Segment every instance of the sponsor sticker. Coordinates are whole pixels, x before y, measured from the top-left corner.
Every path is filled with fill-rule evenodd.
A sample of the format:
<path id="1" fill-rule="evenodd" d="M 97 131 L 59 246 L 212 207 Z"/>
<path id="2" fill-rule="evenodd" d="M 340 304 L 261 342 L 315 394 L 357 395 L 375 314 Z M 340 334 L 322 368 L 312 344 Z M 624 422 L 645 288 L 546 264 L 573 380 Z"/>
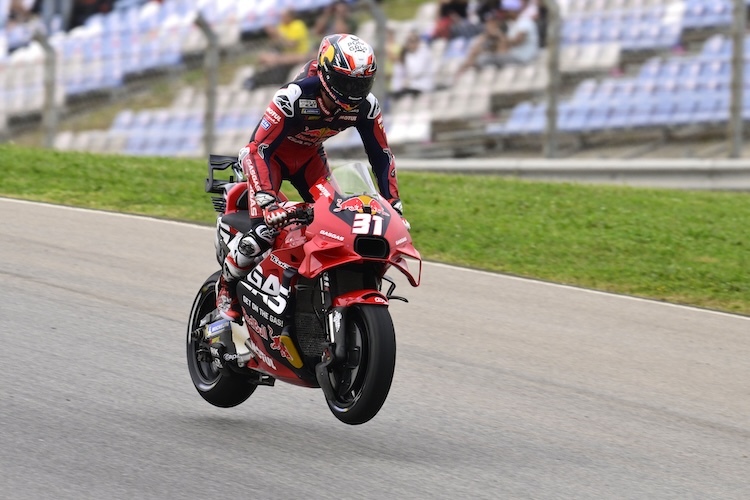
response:
<path id="1" fill-rule="evenodd" d="M 304 115 L 320 115 L 321 113 L 320 109 L 316 108 L 304 108 L 299 112 Z"/>
<path id="2" fill-rule="evenodd" d="M 320 234 L 329 238 L 339 241 L 344 241 L 344 237 L 340 235 L 324 230 L 320 229 Z"/>
<path id="3" fill-rule="evenodd" d="M 282 95 L 277 94 L 275 98 L 274 97 L 274 102 L 284 115 L 288 117 L 294 117 L 294 110 L 291 102 L 288 96 Z"/>
<path id="4" fill-rule="evenodd" d="M 271 124 L 267 121 L 265 117 L 261 120 L 260 124 L 262 128 L 268 130 L 271 126 Z"/>
<path id="5" fill-rule="evenodd" d="M 317 108 L 318 106 L 316 100 L 312 99 L 299 99 L 299 102 L 300 108 Z"/>
<path id="6" fill-rule="evenodd" d="M 270 122 L 274 124 L 276 124 L 280 122 L 282 118 L 282 117 L 271 108 L 267 108 L 265 112 L 265 116 L 268 120 Z"/>

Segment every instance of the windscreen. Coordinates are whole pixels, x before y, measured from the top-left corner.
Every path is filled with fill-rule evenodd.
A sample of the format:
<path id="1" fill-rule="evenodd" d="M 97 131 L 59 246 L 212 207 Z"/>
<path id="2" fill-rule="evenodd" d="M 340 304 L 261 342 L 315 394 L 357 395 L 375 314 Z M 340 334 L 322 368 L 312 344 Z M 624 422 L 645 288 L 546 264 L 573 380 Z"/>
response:
<path id="1" fill-rule="evenodd" d="M 331 183 L 338 193 L 344 196 L 364 195 L 377 196 L 378 192 L 372 180 L 369 169 L 362 163 L 357 162 L 337 166 L 332 168 Z"/>

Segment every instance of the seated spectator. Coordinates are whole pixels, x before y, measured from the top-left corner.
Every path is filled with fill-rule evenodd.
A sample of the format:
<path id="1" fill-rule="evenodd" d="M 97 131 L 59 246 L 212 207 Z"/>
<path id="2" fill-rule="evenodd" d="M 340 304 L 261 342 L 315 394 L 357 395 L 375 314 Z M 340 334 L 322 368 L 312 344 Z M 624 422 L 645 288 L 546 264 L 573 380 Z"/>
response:
<path id="1" fill-rule="evenodd" d="M 517 1 L 504 0 L 504 6 L 499 15 L 489 16 L 485 21 L 484 31 L 476 38 L 464 63 L 459 67 L 458 74 L 470 67 L 483 67 L 487 65 L 504 66 L 510 64 L 528 64 L 536 58 L 539 52 L 539 36 L 536 24 L 530 15 L 522 15 L 527 3 L 521 0 Z M 503 32 L 501 17 L 508 20 L 508 26 L 507 33 Z"/>
<path id="2" fill-rule="evenodd" d="M 258 59 L 258 70 L 255 75 L 245 82 L 245 87 L 251 89 L 261 85 L 281 84 L 285 83 L 290 71 L 294 66 L 306 62 L 313 57 L 308 29 L 304 22 L 296 17 L 291 9 L 287 9 L 282 13 L 280 25 L 265 29 L 273 46 L 272 50 L 261 53 Z"/>
<path id="3" fill-rule="evenodd" d="M 345 1 L 339 0 L 325 8 L 317 19 L 313 28 L 313 32 L 321 38 L 330 34 L 345 33 L 355 33 L 357 29 L 357 23 L 351 12 L 349 4 Z"/>
<path id="4" fill-rule="evenodd" d="M 468 0 L 441 0 L 439 8 L 438 19 L 434 30 L 432 34 L 432 38 L 443 38 L 450 39 L 458 37 L 470 37 L 475 35 L 481 31 L 481 26 L 471 22 L 469 18 L 469 4 Z"/>
<path id="5" fill-rule="evenodd" d="M 401 53 L 399 60 L 394 66 L 391 82 L 391 97 L 398 98 L 408 94 L 415 95 L 430 91 L 434 88 L 432 57 L 430 49 L 423 42 L 416 32 L 412 32 L 407 39 Z"/>
<path id="6" fill-rule="evenodd" d="M 502 2 L 501 0 L 479 0 L 475 5 L 474 16 L 478 19 L 480 23 L 484 23 L 485 20 L 490 16 L 496 15 L 501 6 Z"/>
<path id="7" fill-rule="evenodd" d="M 114 5 L 114 0 L 75 0 L 72 6 L 72 10 L 68 27 L 70 29 L 84 25 L 88 18 L 96 14 L 102 14 L 110 12 Z"/>
<path id="8" fill-rule="evenodd" d="M 402 49 L 397 40 L 396 32 L 393 28 L 389 27 L 386 30 L 385 56 L 385 60 L 382 64 L 379 64 L 379 72 L 382 72 L 383 78 L 388 82 L 392 81 L 395 66 L 400 62 Z"/>
<path id="9" fill-rule="evenodd" d="M 11 0 L 9 8 L 8 19 L 9 24 L 23 24 L 31 21 L 34 17 L 32 10 L 35 2 L 27 0 Z"/>

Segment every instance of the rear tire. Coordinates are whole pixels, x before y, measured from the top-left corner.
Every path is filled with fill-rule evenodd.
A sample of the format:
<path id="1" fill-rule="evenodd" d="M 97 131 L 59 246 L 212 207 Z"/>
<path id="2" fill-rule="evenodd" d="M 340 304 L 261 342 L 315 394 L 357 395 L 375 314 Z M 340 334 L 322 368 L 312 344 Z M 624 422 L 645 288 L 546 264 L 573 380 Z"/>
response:
<path id="1" fill-rule="evenodd" d="M 198 327 L 202 318 L 215 309 L 215 284 L 222 272 L 218 271 L 206 280 L 197 295 L 195 299 L 191 310 L 187 333 L 187 359 L 188 367 L 192 381 L 196 389 L 203 399 L 215 406 L 225 408 L 237 406 L 246 400 L 256 389 L 257 385 L 251 382 L 251 378 L 221 371 L 212 363 L 198 360 L 198 351 L 202 344 L 206 348 L 204 340 L 194 340 L 191 333 Z"/>
<path id="2" fill-rule="evenodd" d="M 346 315 L 347 357 L 346 362 L 338 363 L 329 370 L 329 375 L 335 394 L 335 399 L 327 399 L 328 406 L 336 418 L 345 423 L 352 425 L 362 424 L 372 419 L 379 411 L 387 398 L 395 369 L 396 350 L 395 330 L 387 307 L 361 304 L 349 308 Z"/>

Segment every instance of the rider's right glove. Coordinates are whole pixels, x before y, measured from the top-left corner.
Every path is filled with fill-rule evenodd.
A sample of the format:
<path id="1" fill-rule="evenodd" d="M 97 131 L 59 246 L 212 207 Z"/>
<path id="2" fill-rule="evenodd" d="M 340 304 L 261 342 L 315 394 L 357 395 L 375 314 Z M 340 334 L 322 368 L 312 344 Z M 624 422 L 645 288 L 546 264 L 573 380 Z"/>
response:
<path id="1" fill-rule="evenodd" d="M 271 228 L 278 229 L 282 227 L 287 218 L 288 214 L 284 208 L 279 207 L 277 198 L 273 194 L 263 191 L 259 191 L 255 196 L 255 200 L 261 208 L 264 220 L 267 226 Z"/>

